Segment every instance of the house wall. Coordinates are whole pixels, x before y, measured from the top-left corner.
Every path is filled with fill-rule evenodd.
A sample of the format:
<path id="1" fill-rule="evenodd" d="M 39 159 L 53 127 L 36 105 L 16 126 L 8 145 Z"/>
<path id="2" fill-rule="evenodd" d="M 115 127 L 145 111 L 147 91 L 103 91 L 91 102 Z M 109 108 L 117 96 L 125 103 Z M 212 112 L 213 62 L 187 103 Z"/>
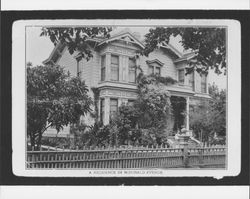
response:
<path id="1" fill-rule="evenodd" d="M 149 73 L 148 68 L 149 68 L 147 63 L 145 62 L 148 60 L 152 60 L 157 59 L 163 63 L 165 64 L 161 67 L 161 75 L 164 76 L 169 76 L 173 78 L 173 79 L 177 79 L 177 72 L 175 64 L 173 62 L 173 58 L 161 49 L 156 49 L 156 50 L 151 53 L 150 53 L 148 57 L 142 56 L 140 58 L 140 64 L 145 74 L 147 74 Z"/>
<path id="2" fill-rule="evenodd" d="M 73 57 L 77 54 L 75 52 L 72 56 L 69 52 L 67 48 L 65 48 L 60 59 L 58 60 L 56 64 L 61 66 L 64 67 L 65 71 L 69 71 L 71 76 L 76 76 L 77 74 L 77 62 L 75 58 Z"/>
<path id="3" fill-rule="evenodd" d="M 85 82 L 88 87 L 89 91 L 89 96 L 93 98 L 93 93 L 91 90 L 92 87 L 98 87 L 100 90 L 100 97 L 104 100 L 105 108 L 104 112 L 105 118 L 104 124 L 109 124 L 110 104 L 110 98 L 118 98 L 118 104 L 126 103 L 130 99 L 135 99 L 136 91 L 136 85 L 128 82 L 128 65 L 129 57 L 134 57 L 136 52 L 140 48 L 135 45 L 126 45 L 122 42 L 113 42 L 99 47 L 98 52 L 92 49 L 93 57 L 89 61 L 82 59 L 79 63 L 79 69 L 81 72 L 80 76 Z M 181 62 L 177 64 L 174 63 L 174 59 L 165 49 L 159 48 L 154 51 L 150 53 L 148 57 L 144 56 L 140 56 L 137 61 L 137 65 L 140 65 L 144 73 L 145 74 L 149 74 L 149 66 L 146 62 L 147 60 L 150 61 L 156 59 L 165 64 L 161 68 L 161 76 L 168 76 L 174 79 L 178 80 L 178 69 L 186 66 L 186 62 Z M 74 76 L 77 75 L 77 62 L 75 58 L 76 53 L 71 56 L 67 49 L 66 47 L 65 50 L 60 60 L 56 63 L 62 66 L 67 70 Z M 119 82 L 110 82 L 110 62 L 111 54 L 119 55 Z M 106 80 L 101 83 L 101 56 L 106 54 Z M 195 92 L 200 93 L 201 91 L 201 78 L 199 74 L 195 71 Z M 85 117 L 81 117 L 85 124 L 94 124 L 94 119 L 89 114 Z M 185 87 L 181 87 L 182 91 L 177 89 L 175 93 L 179 92 L 182 96 L 186 96 Z M 173 126 L 173 117 L 169 122 L 169 127 Z M 188 79 L 186 76 L 184 85 L 188 85 Z M 194 98 L 190 98 L 191 103 L 195 101 Z M 100 110 L 100 101 L 99 103 L 99 112 Z M 94 106 L 90 107 L 94 110 Z M 187 96 L 191 94 L 189 92 Z M 105 84 L 108 82 L 109 84 Z M 100 111 L 98 114 L 100 115 Z"/>

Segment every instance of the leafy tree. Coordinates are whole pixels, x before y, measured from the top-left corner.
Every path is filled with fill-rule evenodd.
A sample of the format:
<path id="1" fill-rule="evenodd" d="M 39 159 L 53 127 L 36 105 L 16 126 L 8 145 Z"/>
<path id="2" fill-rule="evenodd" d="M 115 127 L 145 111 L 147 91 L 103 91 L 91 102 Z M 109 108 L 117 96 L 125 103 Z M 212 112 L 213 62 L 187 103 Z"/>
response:
<path id="1" fill-rule="evenodd" d="M 217 86 L 215 85 L 211 85 L 213 86 L 209 86 L 209 92 L 212 98 L 212 99 L 197 106 L 192 109 L 194 110 L 190 112 L 190 125 L 191 129 L 193 129 L 195 134 L 199 137 L 199 134 L 202 134 L 202 137 L 203 141 L 207 142 L 212 139 L 213 139 L 214 133 L 216 133 L 220 136 L 225 136 L 226 134 L 226 91 L 224 90 L 219 90 Z"/>
<path id="2" fill-rule="evenodd" d="M 90 107 L 92 103 L 91 98 L 87 96 L 88 90 L 84 82 L 76 77 L 72 78 L 59 66 L 49 67 L 51 66 L 38 66 L 36 67 L 27 67 L 27 133 L 31 142 L 31 146 L 33 146 L 37 149 L 40 147 L 42 135 L 49 127 L 53 127 L 59 132 L 65 126 L 71 124 L 75 124 L 79 122 L 80 116 L 92 111 Z"/>
<path id="3" fill-rule="evenodd" d="M 170 102 L 170 97 L 169 93 L 166 89 L 165 85 L 171 84 L 176 81 L 169 77 L 162 77 L 155 75 L 146 76 L 140 73 L 137 80 L 138 85 L 138 97 L 135 101 L 133 105 L 123 105 L 120 107 L 116 117 L 113 118 L 111 124 L 115 126 L 117 130 L 116 137 L 116 144 L 121 145 L 125 145 L 129 144 L 134 145 L 140 144 L 141 145 L 150 145 L 163 144 L 168 134 L 167 130 L 168 122 L 170 118 L 171 107 Z"/>
<path id="4" fill-rule="evenodd" d="M 226 67 L 226 29 L 218 27 L 214 28 L 193 27 L 191 28 L 161 27 L 157 27 L 148 31 L 150 32 L 146 34 L 145 37 L 146 48 L 141 53 L 147 56 L 151 52 L 158 46 L 168 44 L 172 36 L 175 37 L 179 36 L 181 44 L 185 50 L 190 50 L 197 53 L 196 58 L 189 61 L 189 66 L 187 69 L 187 74 L 195 70 L 200 73 L 207 73 L 209 69 L 214 69 L 216 73 L 221 73 Z"/>
<path id="5" fill-rule="evenodd" d="M 109 34 L 112 29 L 111 27 L 90 27 L 84 26 L 86 27 L 43 27 L 40 36 L 48 36 L 53 44 L 56 45 L 60 42 L 66 45 L 68 49 L 70 54 L 73 54 L 74 52 L 78 52 L 78 56 L 81 58 L 86 58 L 84 59 L 88 60 L 93 57 L 91 48 L 89 42 L 94 40 L 91 40 L 96 37 L 109 38 L 111 34 Z"/>

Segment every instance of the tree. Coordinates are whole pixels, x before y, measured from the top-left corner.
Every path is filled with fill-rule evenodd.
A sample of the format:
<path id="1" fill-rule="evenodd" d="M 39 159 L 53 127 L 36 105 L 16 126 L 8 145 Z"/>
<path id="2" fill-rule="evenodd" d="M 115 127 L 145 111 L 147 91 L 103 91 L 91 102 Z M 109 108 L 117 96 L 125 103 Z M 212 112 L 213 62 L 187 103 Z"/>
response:
<path id="1" fill-rule="evenodd" d="M 189 61 L 189 67 L 186 69 L 188 74 L 195 70 L 200 73 L 207 73 L 210 69 L 214 69 L 216 73 L 220 73 L 226 69 L 226 29 L 218 27 L 214 28 L 206 28 L 196 27 L 188 28 L 158 27 L 150 30 L 145 36 L 145 42 L 146 47 L 141 53 L 146 56 L 156 48 L 160 45 L 164 45 L 169 43 L 171 37 L 180 37 L 180 42 L 184 49 L 196 52 L 197 56 L 193 59 Z"/>
<path id="2" fill-rule="evenodd" d="M 27 133 L 30 139 L 31 145 L 37 149 L 40 147 L 42 135 L 49 127 L 54 127 L 58 132 L 66 125 L 78 123 L 81 115 L 84 115 L 91 111 L 92 100 L 87 94 L 88 90 L 84 82 L 77 77 L 71 78 L 69 74 L 66 74 L 61 66 L 38 66 L 36 67 L 27 67 Z"/>
<path id="3" fill-rule="evenodd" d="M 226 93 L 225 89 L 219 90 L 217 86 L 213 84 L 212 86 L 209 86 L 209 93 L 212 98 L 210 101 L 204 102 L 198 106 L 194 107 L 192 112 L 191 110 L 190 115 L 190 126 L 191 128 L 198 137 L 201 137 L 203 141 L 207 142 L 213 138 L 214 134 L 215 133 L 216 133 L 220 136 L 225 136 L 226 134 Z M 200 134 L 202 134 L 202 138 L 201 135 Z"/>
<path id="4" fill-rule="evenodd" d="M 93 38 L 98 37 L 102 37 L 103 39 L 111 37 L 109 33 L 113 30 L 112 29 L 111 27 L 90 27 L 84 26 L 86 27 L 43 27 L 40 36 L 48 36 L 53 44 L 56 45 L 60 42 L 66 45 L 70 54 L 72 54 L 77 51 L 80 58 L 84 58 L 88 61 L 91 57 L 93 57 L 91 48 L 89 43 L 90 41 L 94 41 Z"/>

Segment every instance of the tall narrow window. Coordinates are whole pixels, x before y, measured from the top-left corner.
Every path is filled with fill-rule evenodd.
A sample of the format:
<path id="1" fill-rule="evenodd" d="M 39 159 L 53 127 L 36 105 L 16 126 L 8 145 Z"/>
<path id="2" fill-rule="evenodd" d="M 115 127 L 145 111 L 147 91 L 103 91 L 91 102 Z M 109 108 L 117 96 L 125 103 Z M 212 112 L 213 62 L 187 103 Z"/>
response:
<path id="1" fill-rule="evenodd" d="M 154 66 L 151 66 L 150 64 L 149 69 L 149 75 L 154 74 Z"/>
<path id="2" fill-rule="evenodd" d="M 119 79 L 119 57 L 114 55 L 111 55 L 111 80 L 114 81 L 118 81 Z"/>
<path id="3" fill-rule="evenodd" d="M 127 106 L 128 105 L 129 106 L 133 106 L 135 101 L 136 100 L 128 100 Z"/>
<path id="4" fill-rule="evenodd" d="M 193 90 L 194 86 L 194 72 L 193 72 L 189 74 L 189 85 Z"/>
<path id="5" fill-rule="evenodd" d="M 100 120 L 103 124 L 104 120 L 104 109 L 105 111 L 104 106 L 105 106 L 104 103 L 105 102 L 104 99 L 101 99 L 100 104 Z"/>
<path id="6" fill-rule="evenodd" d="M 160 75 L 161 74 L 160 67 L 155 67 L 155 73 L 156 75 Z"/>
<path id="7" fill-rule="evenodd" d="M 134 59 L 129 58 L 129 82 L 134 83 L 136 82 L 136 63 Z"/>
<path id="8" fill-rule="evenodd" d="M 118 99 L 110 99 L 110 118 L 115 117 L 113 116 L 117 113 L 118 109 Z"/>
<path id="9" fill-rule="evenodd" d="M 101 81 L 105 81 L 105 77 L 106 63 L 106 57 L 104 54 L 101 58 Z"/>
<path id="10" fill-rule="evenodd" d="M 178 80 L 180 84 L 184 84 L 184 78 L 185 76 L 184 69 L 180 69 L 178 72 Z"/>
<path id="11" fill-rule="evenodd" d="M 207 84 L 206 80 L 207 82 L 206 75 L 203 74 L 201 77 L 201 91 L 202 93 L 206 93 L 207 91 L 206 92 L 207 88 Z"/>

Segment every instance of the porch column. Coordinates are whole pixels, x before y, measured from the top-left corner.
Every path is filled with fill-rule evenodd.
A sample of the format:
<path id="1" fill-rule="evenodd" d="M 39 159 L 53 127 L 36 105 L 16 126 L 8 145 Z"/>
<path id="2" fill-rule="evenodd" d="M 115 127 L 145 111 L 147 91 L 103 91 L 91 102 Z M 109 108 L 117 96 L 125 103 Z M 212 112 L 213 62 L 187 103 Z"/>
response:
<path id="1" fill-rule="evenodd" d="M 186 97 L 186 129 L 189 130 L 189 97 Z"/>
<path id="2" fill-rule="evenodd" d="M 122 98 L 118 98 L 118 106 L 119 108 L 122 104 Z"/>
<path id="3" fill-rule="evenodd" d="M 104 119 L 103 124 L 105 125 L 109 124 L 110 110 L 110 98 L 109 97 L 105 97 L 104 100 L 105 100 L 104 103 Z"/>

